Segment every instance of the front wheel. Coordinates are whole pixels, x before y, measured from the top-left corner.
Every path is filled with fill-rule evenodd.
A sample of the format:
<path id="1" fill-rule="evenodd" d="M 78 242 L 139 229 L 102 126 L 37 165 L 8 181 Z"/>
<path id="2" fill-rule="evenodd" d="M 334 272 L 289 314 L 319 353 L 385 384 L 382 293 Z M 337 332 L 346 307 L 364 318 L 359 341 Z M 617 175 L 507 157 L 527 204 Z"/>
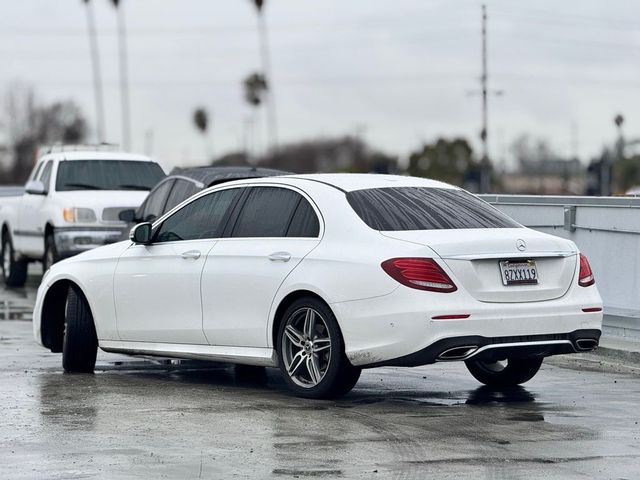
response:
<path id="1" fill-rule="evenodd" d="M 13 247 L 13 245 L 9 234 L 5 234 L 2 239 L 2 273 L 3 279 L 6 285 L 12 287 L 22 287 L 26 283 L 28 263 L 25 259 L 18 259 Z"/>
<path id="2" fill-rule="evenodd" d="M 43 273 L 47 271 L 51 266 L 59 260 L 55 243 L 54 237 L 52 234 L 48 234 L 45 238 L 45 249 L 42 262 L 43 264 Z"/>
<path id="3" fill-rule="evenodd" d="M 94 321 L 87 301 L 82 293 L 75 287 L 70 287 L 68 291 L 65 320 L 65 328 L 63 342 L 63 367 L 66 372 L 75 373 L 93 373 L 96 361 L 98 344 Z"/>
<path id="4" fill-rule="evenodd" d="M 505 387 L 518 385 L 527 382 L 536 375 L 540 368 L 543 361 L 543 357 L 532 357 L 530 358 L 509 358 L 505 360 L 492 362 L 488 362 L 477 360 L 469 360 L 465 362 L 470 373 L 480 382 L 486 385 L 494 387 Z"/>
<path id="5" fill-rule="evenodd" d="M 362 370 L 351 365 L 345 355 L 342 337 L 335 317 L 329 308 L 320 300 L 310 297 L 297 300 L 285 312 L 279 329 L 277 347 L 280 369 L 289 388 L 299 396 L 309 398 L 336 398 L 344 395 L 350 391 L 356 383 Z"/>

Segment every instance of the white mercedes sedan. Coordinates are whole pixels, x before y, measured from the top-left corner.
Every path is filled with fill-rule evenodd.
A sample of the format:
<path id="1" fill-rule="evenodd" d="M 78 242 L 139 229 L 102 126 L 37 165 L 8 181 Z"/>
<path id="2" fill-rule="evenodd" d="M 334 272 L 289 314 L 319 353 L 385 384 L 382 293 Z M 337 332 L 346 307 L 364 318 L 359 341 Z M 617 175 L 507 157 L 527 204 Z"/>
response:
<path id="1" fill-rule="evenodd" d="M 603 307 L 588 261 L 571 241 L 530 230 L 466 191 L 437 181 L 410 177 L 361 174 L 316 174 L 235 181 L 205 190 L 172 209 L 152 224 L 143 222 L 132 229 L 131 240 L 102 247 L 52 265 L 39 288 L 33 318 L 35 339 L 54 352 L 62 352 L 63 369 L 69 372 L 93 372 L 98 347 L 107 352 L 212 360 L 258 366 L 279 367 L 288 386 L 299 396 L 318 398 L 339 397 L 354 387 L 363 368 L 382 366 L 416 366 L 446 361 L 464 361 L 471 374 L 484 384 L 500 387 L 524 383 L 537 373 L 545 356 L 593 350 L 599 344 Z"/>

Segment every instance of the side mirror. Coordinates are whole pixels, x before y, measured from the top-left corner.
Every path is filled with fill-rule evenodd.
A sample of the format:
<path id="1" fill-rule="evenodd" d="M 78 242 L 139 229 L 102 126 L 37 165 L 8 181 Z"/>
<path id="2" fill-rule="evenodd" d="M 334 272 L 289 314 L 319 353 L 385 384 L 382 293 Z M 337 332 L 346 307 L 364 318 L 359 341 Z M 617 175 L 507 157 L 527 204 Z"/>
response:
<path id="1" fill-rule="evenodd" d="M 136 244 L 149 244 L 151 241 L 152 228 L 152 224 L 148 222 L 144 222 L 136 225 L 132 228 L 129 236 L 130 240 Z"/>
<path id="2" fill-rule="evenodd" d="M 33 180 L 26 183 L 25 189 L 26 193 L 37 195 L 46 195 L 47 193 L 44 185 L 41 181 Z"/>
<path id="3" fill-rule="evenodd" d="M 132 223 L 135 219 L 135 213 L 136 213 L 134 209 L 127 209 L 121 211 L 118 216 L 119 220 L 129 223 Z"/>

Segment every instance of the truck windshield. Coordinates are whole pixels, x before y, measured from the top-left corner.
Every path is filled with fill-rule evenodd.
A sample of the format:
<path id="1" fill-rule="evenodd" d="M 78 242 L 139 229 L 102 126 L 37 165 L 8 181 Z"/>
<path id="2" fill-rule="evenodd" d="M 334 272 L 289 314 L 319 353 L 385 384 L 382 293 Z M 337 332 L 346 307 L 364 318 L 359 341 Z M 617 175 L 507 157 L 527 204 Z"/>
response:
<path id="1" fill-rule="evenodd" d="M 160 166 L 153 162 L 121 160 L 73 160 L 60 162 L 58 169 L 56 184 L 56 191 L 89 190 L 151 190 L 165 175 Z"/>

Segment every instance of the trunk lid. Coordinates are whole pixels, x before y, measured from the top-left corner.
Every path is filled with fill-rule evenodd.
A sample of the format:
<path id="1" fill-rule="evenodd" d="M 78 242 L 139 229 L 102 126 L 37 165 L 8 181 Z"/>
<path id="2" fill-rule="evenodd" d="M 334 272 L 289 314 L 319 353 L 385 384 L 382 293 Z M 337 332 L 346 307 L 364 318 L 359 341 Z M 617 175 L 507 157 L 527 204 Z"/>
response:
<path id="1" fill-rule="evenodd" d="M 453 281 L 463 288 L 479 301 L 488 302 L 524 302 L 549 300 L 561 297 L 567 292 L 575 275 L 577 263 L 577 251 L 573 242 L 525 228 L 498 228 L 494 229 L 460 229 L 405 231 L 386 231 L 381 233 L 388 237 L 427 246 L 438 254 L 454 275 Z M 499 262 L 505 260 L 534 260 L 539 282 L 535 284 L 504 285 Z"/>

